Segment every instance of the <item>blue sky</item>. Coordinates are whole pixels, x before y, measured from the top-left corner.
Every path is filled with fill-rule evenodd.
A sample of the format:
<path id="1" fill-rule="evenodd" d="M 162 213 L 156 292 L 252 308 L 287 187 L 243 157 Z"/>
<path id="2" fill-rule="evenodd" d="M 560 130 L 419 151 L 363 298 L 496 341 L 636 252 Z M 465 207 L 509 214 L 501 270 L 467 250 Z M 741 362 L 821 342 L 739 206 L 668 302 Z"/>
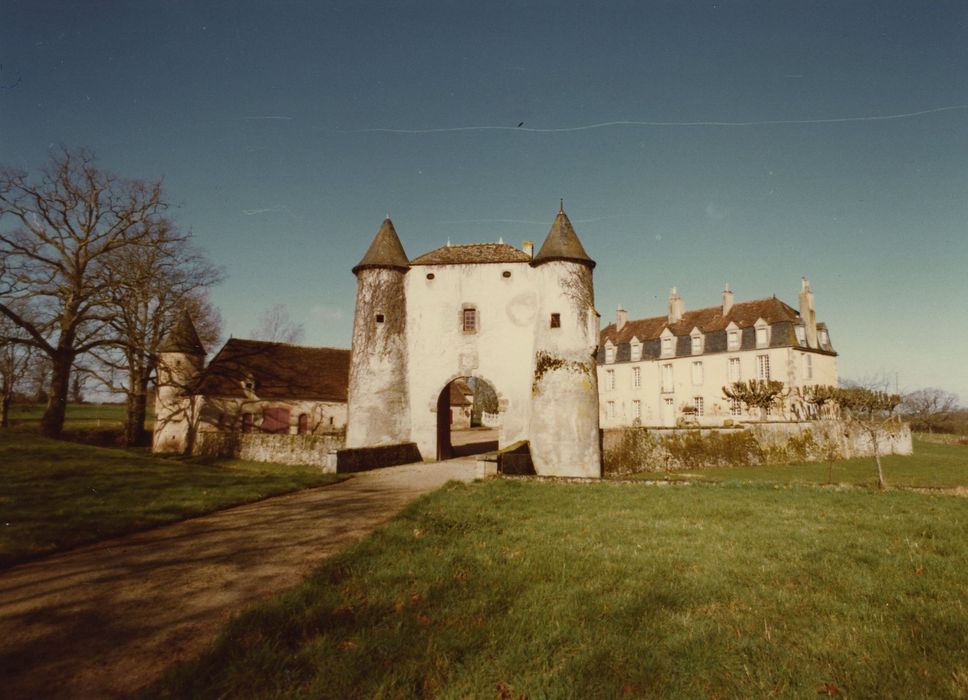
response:
<path id="1" fill-rule="evenodd" d="M 446 243 L 543 240 L 561 199 L 593 259 L 598 306 L 607 324 L 621 302 L 634 318 L 664 314 L 669 287 L 677 286 L 689 309 L 716 304 L 727 281 L 741 300 L 776 295 L 795 306 L 801 274 L 813 282 L 819 319 L 828 322 L 844 377 L 896 376 L 902 389 L 941 385 L 968 401 L 966 275 L 968 236 L 968 2 L 878 2 L 378 3 L 50 2 L 0 1 L 0 162 L 37 171 L 52 144 L 91 147 L 105 167 L 130 177 L 163 178 L 178 221 L 229 275 L 213 295 L 232 335 L 246 336 L 262 309 L 282 302 L 306 328 L 306 343 L 349 347 L 355 284 L 351 271 L 388 211 L 411 257 Z M 649 123 L 594 127 L 616 121 Z"/>

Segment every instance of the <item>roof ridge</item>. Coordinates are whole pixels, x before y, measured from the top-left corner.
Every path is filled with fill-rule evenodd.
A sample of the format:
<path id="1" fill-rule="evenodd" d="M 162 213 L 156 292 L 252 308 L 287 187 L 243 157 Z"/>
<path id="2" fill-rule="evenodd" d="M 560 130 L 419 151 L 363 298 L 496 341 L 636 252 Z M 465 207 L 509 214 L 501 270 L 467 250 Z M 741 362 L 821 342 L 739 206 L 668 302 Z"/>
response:
<path id="1" fill-rule="evenodd" d="M 290 347 L 300 349 L 314 349 L 337 350 L 350 352 L 350 348 L 341 348 L 330 346 L 326 346 L 304 345 L 279 341 L 269 341 L 265 340 L 248 338 L 232 337 L 227 340 L 226 344 L 232 341 L 240 341 L 252 343 L 256 343 L 269 345 Z"/>

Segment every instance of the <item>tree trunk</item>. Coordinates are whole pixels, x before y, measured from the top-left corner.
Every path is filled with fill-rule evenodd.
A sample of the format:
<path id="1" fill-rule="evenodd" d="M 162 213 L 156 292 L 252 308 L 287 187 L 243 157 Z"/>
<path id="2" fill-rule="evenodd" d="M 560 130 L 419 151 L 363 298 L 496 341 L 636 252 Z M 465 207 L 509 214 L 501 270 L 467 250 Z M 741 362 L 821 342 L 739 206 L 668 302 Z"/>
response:
<path id="1" fill-rule="evenodd" d="M 46 437 L 58 438 L 62 433 L 66 412 L 67 399 L 69 391 L 71 370 L 74 358 L 71 352 L 60 349 L 52 359 L 52 377 L 47 406 L 41 421 L 41 434 Z"/>
<path id="2" fill-rule="evenodd" d="M 878 485 L 880 490 L 884 490 L 886 486 L 878 446 L 877 435 L 872 433 L 872 440 L 878 475 Z"/>
<path id="3" fill-rule="evenodd" d="M 125 442 L 127 446 L 143 446 L 146 442 L 146 435 L 145 425 L 147 413 L 147 391 L 148 379 L 142 372 L 130 377 L 127 401 L 127 410 L 125 430 Z"/>
<path id="4" fill-rule="evenodd" d="M 11 395 L 4 393 L 2 397 L 0 397 L 0 427 L 5 428 L 9 427 L 9 409 L 11 402 Z"/>

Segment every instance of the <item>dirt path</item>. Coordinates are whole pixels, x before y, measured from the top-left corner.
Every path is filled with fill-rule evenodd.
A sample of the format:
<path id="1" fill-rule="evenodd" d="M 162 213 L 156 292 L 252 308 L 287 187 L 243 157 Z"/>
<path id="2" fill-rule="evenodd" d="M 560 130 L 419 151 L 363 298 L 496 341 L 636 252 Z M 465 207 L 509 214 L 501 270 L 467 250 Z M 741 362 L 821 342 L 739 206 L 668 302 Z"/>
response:
<path id="1" fill-rule="evenodd" d="M 0 574 L 0 696 L 5 698 L 90 697 L 102 698 L 127 696 L 151 682 L 173 663 L 195 656 L 207 646 L 231 615 L 262 599 L 297 584 L 319 562 L 393 517 L 410 501 L 452 479 L 470 480 L 475 475 L 472 458 L 437 464 L 410 465 L 361 474 L 345 482 L 275 498 L 94 545 L 18 566 Z"/>

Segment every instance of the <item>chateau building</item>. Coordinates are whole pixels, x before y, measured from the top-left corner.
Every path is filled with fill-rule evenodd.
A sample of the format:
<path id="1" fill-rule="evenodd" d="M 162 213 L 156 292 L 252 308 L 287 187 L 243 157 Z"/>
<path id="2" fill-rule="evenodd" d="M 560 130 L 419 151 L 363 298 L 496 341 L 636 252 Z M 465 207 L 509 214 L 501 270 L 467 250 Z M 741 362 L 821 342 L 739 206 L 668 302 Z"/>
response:
<path id="1" fill-rule="evenodd" d="M 603 329 L 598 353 L 601 423 L 604 428 L 635 425 L 672 427 L 683 423 L 720 426 L 736 420 L 760 419 L 760 415 L 749 415 L 741 403 L 724 398 L 722 387 L 751 379 L 770 379 L 782 381 L 789 392 L 785 400 L 766 417 L 779 419 L 794 418 L 806 411 L 792 390 L 808 385 L 837 385 L 836 356 L 825 324 L 816 322 L 813 293 L 806 278 L 802 279 L 798 311 L 776 298 L 734 303 L 734 295 L 727 285 L 720 305 L 689 311 L 674 287 L 670 293 L 668 315 L 629 321 L 625 309 L 618 308 L 615 322 Z"/>

